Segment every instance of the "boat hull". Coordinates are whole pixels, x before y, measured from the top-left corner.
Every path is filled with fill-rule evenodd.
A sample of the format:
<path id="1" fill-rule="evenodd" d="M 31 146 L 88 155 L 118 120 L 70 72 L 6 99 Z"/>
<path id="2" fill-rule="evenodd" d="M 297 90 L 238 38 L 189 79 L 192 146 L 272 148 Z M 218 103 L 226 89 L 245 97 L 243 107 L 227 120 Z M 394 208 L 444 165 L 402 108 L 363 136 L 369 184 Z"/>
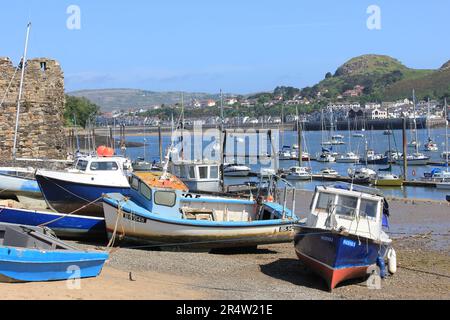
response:
<path id="1" fill-rule="evenodd" d="M 75 213 L 78 215 L 93 217 L 103 217 L 103 210 L 101 202 L 102 195 L 108 193 L 121 193 L 125 195 L 129 194 L 129 188 L 93 185 L 84 184 L 75 182 L 61 180 L 37 175 L 36 177 L 45 199 L 48 205 L 55 211 L 63 213 Z"/>
<path id="2" fill-rule="evenodd" d="M 161 217 L 144 217 L 127 211 L 123 207 L 124 217 L 118 216 L 117 203 L 104 198 L 104 211 L 108 237 L 111 238 L 117 223 L 117 237 L 125 241 L 142 244 L 154 245 L 162 247 L 177 247 L 189 249 L 207 249 L 241 247 L 253 247 L 258 245 L 289 242 L 293 241 L 293 222 L 288 220 L 276 220 L 260 223 L 260 221 L 240 223 L 219 223 L 200 221 L 193 221 L 177 219 L 165 219 Z"/>
<path id="3" fill-rule="evenodd" d="M 437 183 L 436 186 L 437 189 L 446 190 L 450 190 L 450 183 Z"/>
<path id="4" fill-rule="evenodd" d="M 33 282 L 56 281 L 73 279 L 97 277 L 100 273 L 106 260 L 108 259 L 108 253 L 86 252 L 78 252 L 52 251 L 36 250 L 0 247 L 0 282 L 14 283 Z"/>
<path id="5" fill-rule="evenodd" d="M 320 229 L 297 226 L 294 240 L 296 253 L 299 259 L 314 272 L 323 278 L 328 286 L 329 290 L 333 290 L 338 285 L 344 281 L 352 279 L 362 278 L 367 276 L 367 271 L 370 266 L 375 265 L 378 257 L 386 255 L 387 245 L 382 245 L 366 238 L 360 238 L 350 235 L 343 235 L 336 233 L 330 232 Z"/>
<path id="6" fill-rule="evenodd" d="M 66 216 L 63 214 L 45 211 L 37 211 L 4 207 L 0 206 L 0 223 L 21 224 L 19 225 L 37 226 L 44 225 L 53 230 L 57 236 L 66 239 L 71 239 L 75 240 L 82 239 L 106 239 L 106 232 L 105 223 L 103 218 L 89 217 L 76 215 Z M 47 225 L 46 224 L 52 222 Z"/>
<path id="7" fill-rule="evenodd" d="M 249 170 L 238 170 L 240 171 L 236 171 L 224 172 L 224 176 L 231 177 L 245 177 L 249 176 L 250 172 Z"/>
<path id="8" fill-rule="evenodd" d="M 404 182 L 404 180 L 402 179 L 397 179 L 399 180 L 393 179 L 382 179 L 380 180 L 374 180 L 373 179 L 372 184 L 376 186 L 387 187 L 402 187 Z"/>
<path id="9" fill-rule="evenodd" d="M 40 199 L 43 200 L 43 196 L 36 180 L 28 179 L 20 177 L 12 176 L 4 174 L 0 174 L 0 190 L 5 190 L 1 193 L 1 197 L 7 198 L 20 196 L 24 196 L 36 199 Z"/>
<path id="10" fill-rule="evenodd" d="M 220 181 L 218 180 L 206 181 L 198 181 L 182 180 L 188 187 L 190 191 L 195 192 L 220 192 L 221 190 L 220 185 Z M 107 192 L 109 193 L 113 193 L 115 192 Z M 121 193 L 119 192 L 115 191 L 117 192 L 116 193 Z"/>

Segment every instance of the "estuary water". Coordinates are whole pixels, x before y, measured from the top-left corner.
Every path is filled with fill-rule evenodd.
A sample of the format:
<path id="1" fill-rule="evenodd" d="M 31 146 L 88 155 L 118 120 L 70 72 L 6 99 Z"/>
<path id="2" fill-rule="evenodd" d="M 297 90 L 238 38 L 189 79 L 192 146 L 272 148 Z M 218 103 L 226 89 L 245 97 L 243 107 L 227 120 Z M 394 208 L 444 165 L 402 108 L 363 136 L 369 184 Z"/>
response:
<path id="1" fill-rule="evenodd" d="M 351 151 L 361 156 L 365 153 L 366 141 L 368 148 L 384 154 L 388 149 L 402 151 L 402 130 L 394 130 L 392 136 L 386 136 L 383 131 L 364 131 L 365 138 L 356 138 L 347 131 L 337 131 L 332 134 L 344 136 L 345 145 L 333 146 L 333 151 L 344 153 Z M 259 172 L 262 167 L 272 167 L 277 165 L 274 161 L 268 162 L 255 158 L 255 154 L 265 154 L 272 149 L 262 143 L 258 143 L 258 148 L 254 149 L 255 139 L 240 137 L 231 137 L 227 138 L 228 145 L 227 156 L 240 151 L 240 155 L 246 154 L 251 156 L 237 158 L 238 163 L 248 165 L 255 172 Z M 402 188 L 383 188 L 385 195 L 406 198 L 416 198 L 440 200 L 444 200 L 449 191 L 423 187 L 404 187 Z M 153 135 L 149 136 L 135 136 L 127 137 L 128 141 L 145 143 L 147 147 L 127 149 L 127 155 L 134 160 L 138 157 L 145 157 L 147 161 L 159 160 L 159 145 L 158 136 Z M 423 147 L 429 137 L 426 129 L 419 129 L 417 133 L 421 146 L 418 151 L 431 157 L 431 161 L 442 162 L 441 155 L 445 148 L 445 128 L 431 129 L 431 138 L 438 144 L 439 152 L 424 152 Z M 330 139 L 327 132 L 311 131 L 304 133 L 304 150 L 314 157 L 322 151 L 321 142 Z M 319 163 L 312 160 L 310 164 L 306 163 L 305 166 L 311 166 L 314 173 L 318 173 L 321 169 L 328 168 L 334 169 L 344 176 L 348 176 L 348 170 L 362 165 L 357 165 L 338 163 Z M 283 145 L 290 146 L 297 144 L 297 132 L 287 131 L 274 136 L 273 140 L 281 149 Z M 409 166 L 408 171 L 408 180 L 418 180 L 426 173 L 439 166 Z M 209 137 L 203 137 L 203 139 L 191 138 L 192 145 L 201 141 L 204 149 L 213 150 L 211 146 L 217 144 L 216 139 Z M 300 189 L 313 190 L 318 185 L 324 184 L 320 180 L 310 182 L 296 182 L 295 186 Z M 247 181 L 257 181 L 257 178 L 227 178 L 225 182 L 229 185 L 240 184 Z M 278 167 L 286 169 L 298 165 L 298 161 L 279 161 Z M 170 136 L 163 135 L 163 149 L 165 153 L 171 142 Z M 402 166 L 393 165 L 393 172 L 402 175 Z M 415 135 L 410 130 L 407 134 L 408 144 Z M 369 165 L 375 171 L 388 166 Z M 209 159 L 220 156 L 213 152 Z M 414 149 L 408 148 L 408 153 L 414 153 Z M 231 156 L 227 161 L 235 162 Z M 194 157 L 194 150 L 190 154 Z M 199 156 L 193 158 L 198 159 Z"/>

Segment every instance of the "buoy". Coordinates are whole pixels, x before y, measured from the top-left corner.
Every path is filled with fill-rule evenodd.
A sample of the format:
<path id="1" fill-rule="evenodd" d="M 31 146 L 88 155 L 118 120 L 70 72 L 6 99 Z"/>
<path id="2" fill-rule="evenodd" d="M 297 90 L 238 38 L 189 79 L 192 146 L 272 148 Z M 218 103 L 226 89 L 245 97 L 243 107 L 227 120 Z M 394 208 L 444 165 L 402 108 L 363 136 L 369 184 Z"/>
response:
<path id="1" fill-rule="evenodd" d="M 99 146 L 97 149 L 97 155 L 101 157 L 112 157 L 114 154 L 114 149 L 106 147 L 107 146 Z"/>
<path id="2" fill-rule="evenodd" d="M 388 264 L 388 269 L 391 274 L 395 274 L 397 271 L 397 259 L 395 250 L 392 248 L 390 248 L 387 254 Z"/>

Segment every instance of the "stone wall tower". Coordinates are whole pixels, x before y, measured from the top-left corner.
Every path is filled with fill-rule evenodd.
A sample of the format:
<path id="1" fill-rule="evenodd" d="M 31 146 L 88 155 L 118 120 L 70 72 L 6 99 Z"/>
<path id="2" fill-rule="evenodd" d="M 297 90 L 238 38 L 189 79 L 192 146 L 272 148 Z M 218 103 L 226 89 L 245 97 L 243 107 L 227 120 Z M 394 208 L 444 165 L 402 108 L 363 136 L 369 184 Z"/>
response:
<path id="1" fill-rule="evenodd" d="M 66 159 L 67 153 L 63 116 L 65 100 L 64 85 L 64 77 L 61 67 L 57 61 L 45 58 L 29 59 L 25 67 L 24 88 L 21 105 L 17 146 L 17 157 L 22 158 L 45 159 Z M 4 160 L 12 159 L 12 152 L 14 140 L 14 131 L 21 70 L 14 66 L 9 58 L 0 58 L 0 102 L 5 99 L 0 111 L 0 157 Z"/>

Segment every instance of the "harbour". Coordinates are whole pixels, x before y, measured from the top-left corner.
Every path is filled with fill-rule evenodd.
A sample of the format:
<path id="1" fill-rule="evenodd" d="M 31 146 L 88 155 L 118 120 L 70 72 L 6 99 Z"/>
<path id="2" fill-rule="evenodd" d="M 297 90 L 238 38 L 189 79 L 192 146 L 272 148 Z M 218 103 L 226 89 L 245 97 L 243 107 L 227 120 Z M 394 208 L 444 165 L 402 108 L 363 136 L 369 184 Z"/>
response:
<path id="1" fill-rule="evenodd" d="M 82 1 L 66 8 L 67 21 L 63 29 L 58 27 L 60 5 L 43 10 L 35 4 L 10 3 L 0 15 L 13 31 L 4 35 L 0 63 L 0 292 L 2 300 L 167 300 L 199 302 L 235 300 L 259 304 L 251 307 L 223 305 L 222 315 L 277 312 L 270 301 L 321 300 L 450 300 L 450 145 L 449 140 L 450 62 L 442 50 L 422 61 L 416 60 L 420 51 L 413 40 L 407 57 L 392 49 L 398 40 L 389 31 L 372 38 L 381 28 L 381 9 L 376 4 L 368 7 L 367 31 L 354 28 L 344 36 L 367 39 L 381 50 L 380 38 L 388 44 L 383 51 L 397 54 L 409 63 L 375 52 L 348 58 L 361 50 L 364 42 L 347 41 L 345 47 L 332 42 L 342 38 L 342 30 L 331 16 L 323 26 L 289 23 L 299 19 L 297 2 L 272 8 L 242 4 L 183 4 L 182 8 L 161 3 L 132 5 L 109 3 L 108 16 L 118 23 L 107 25 L 97 6 Z M 174 313 L 209 317 L 219 310 L 181 303 Z M 291 41 L 303 28 L 314 29 L 298 41 Z M 299 43 L 309 43 L 310 50 L 301 49 Z M 206 28 L 199 16 L 209 19 Z M 407 25 L 402 15 L 396 22 Z M 352 14 L 346 23 L 356 23 Z M 338 9 L 356 10 L 345 5 Z M 29 11 L 26 23 L 22 14 Z M 142 14 L 151 10 L 151 18 Z M 280 45 L 289 43 L 289 50 Z M 169 307 L 162 314 L 173 312 Z"/>

